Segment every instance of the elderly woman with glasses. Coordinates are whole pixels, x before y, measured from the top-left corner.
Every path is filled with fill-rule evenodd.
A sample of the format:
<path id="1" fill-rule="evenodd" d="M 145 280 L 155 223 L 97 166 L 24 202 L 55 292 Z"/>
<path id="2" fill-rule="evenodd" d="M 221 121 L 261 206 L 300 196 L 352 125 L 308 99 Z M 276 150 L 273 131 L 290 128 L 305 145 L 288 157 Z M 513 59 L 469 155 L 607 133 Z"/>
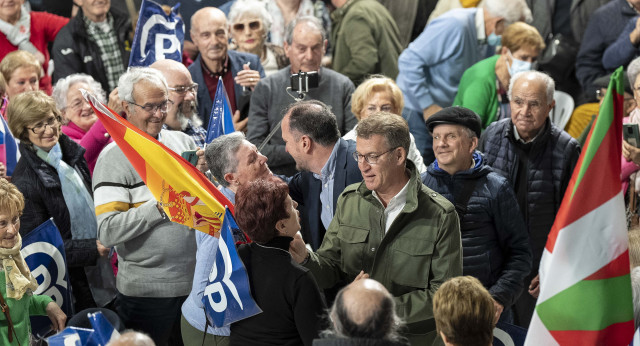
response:
<path id="1" fill-rule="evenodd" d="M 20 219 L 25 203 L 22 193 L 13 185 L 4 179 L 0 178 L 0 271 L 5 272 L 0 274 L 0 304 L 9 306 L 0 313 L 0 345 L 29 345 L 29 339 L 31 326 L 29 317 L 37 315 L 47 315 L 50 319 L 56 332 L 61 330 L 65 327 L 66 316 L 55 302 L 48 296 L 32 294 L 38 287 L 37 281 L 31 273 L 20 251 L 22 247 L 22 239 L 19 232 L 20 228 Z"/>
<path id="2" fill-rule="evenodd" d="M 272 21 L 272 17 L 261 2 L 251 0 L 246 1 L 238 1 L 232 6 L 228 17 L 230 25 L 230 34 L 236 50 L 257 55 L 261 59 L 261 63 L 267 76 L 290 64 L 282 47 L 272 44 L 266 42 L 267 35 L 270 29 Z"/>
<path id="3" fill-rule="evenodd" d="M 89 104 L 84 98 L 80 90 L 83 89 L 97 96 L 100 102 L 105 103 L 106 95 L 100 84 L 90 76 L 85 74 L 74 74 L 58 80 L 56 84 L 52 95 L 62 115 L 62 132 L 72 139 L 86 150 L 84 156 L 88 164 L 90 173 L 92 173 L 99 155 L 103 148 L 110 142 L 111 138 Z"/>
<path id="4" fill-rule="evenodd" d="M 19 149 L 21 156 L 16 166 L 12 181 L 23 194 L 25 198 L 25 208 L 20 220 L 22 225 L 20 233 L 24 236 L 48 219 L 53 218 L 64 242 L 69 276 L 75 301 L 76 311 L 96 306 L 83 267 L 95 265 L 99 255 L 107 256 L 109 251 L 97 241 L 97 224 L 91 192 L 91 180 L 86 161 L 83 156 L 85 150 L 61 132 L 61 116 L 52 98 L 40 91 L 30 91 L 21 94 L 12 99 L 7 110 L 9 128 L 15 137 L 20 140 Z"/>
<path id="5" fill-rule="evenodd" d="M 368 117 L 372 114 L 380 112 L 385 112 L 401 116 L 404 103 L 402 92 L 395 82 L 390 78 L 380 75 L 372 75 L 363 82 L 353 93 L 351 103 L 352 112 L 359 121 Z M 416 166 L 420 173 L 425 172 L 427 168 L 424 164 L 422 156 L 416 147 L 413 135 L 410 135 L 411 142 L 407 158 L 411 160 Z M 347 140 L 356 140 L 356 125 L 353 129 L 342 137 Z"/>
<path id="6" fill-rule="evenodd" d="M 256 302 L 264 312 L 252 317 L 231 324 L 230 345 L 311 345 L 313 339 L 317 337 L 325 307 L 321 294 L 312 274 L 293 260 L 289 252 L 289 245 L 300 228 L 300 220 L 296 202 L 288 195 L 288 186 L 277 177 L 253 180 L 239 187 L 236 196 L 235 212 L 237 224 L 241 230 L 248 234 L 254 243 L 241 245 L 238 249 L 238 253 L 246 267 L 252 294 Z"/>

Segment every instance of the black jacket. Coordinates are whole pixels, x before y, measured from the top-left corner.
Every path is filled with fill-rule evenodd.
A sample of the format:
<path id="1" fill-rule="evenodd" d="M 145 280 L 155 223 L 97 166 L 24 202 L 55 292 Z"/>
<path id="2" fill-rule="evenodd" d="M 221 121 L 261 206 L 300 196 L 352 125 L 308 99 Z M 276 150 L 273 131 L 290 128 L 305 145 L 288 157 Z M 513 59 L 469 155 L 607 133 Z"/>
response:
<path id="1" fill-rule="evenodd" d="M 475 184 L 468 202 L 466 212 L 461 221 L 461 233 L 463 249 L 463 275 L 475 276 L 487 288 L 494 298 L 506 308 L 510 306 L 521 293 L 525 278 L 531 271 L 531 253 L 526 226 L 516 200 L 514 192 L 507 179 L 496 173 L 488 166 L 484 164 L 482 156 L 477 150 L 474 155 L 475 167 L 452 175 L 439 168 L 436 159 L 422 175 L 422 180 L 425 185 L 442 195 L 454 204 L 462 199 L 461 194 L 467 184 Z"/>
<path id="2" fill-rule="evenodd" d="M 312 342 L 318 335 L 325 305 L 316 282 L 309 270 L 299 265 L 293 261 L 288 251 L 289 244 L 292 238 L 288 237 L 277 237 L 263 245 L 254 243 L 241 245 L 238 249 L 238 253 L 246 267 L 250 283 L 252 296 L 263 312 L 249 318 L 231 324 L 230 345 L 246 346 L 255 345 L 301 345 L 310 346 Z"/>
<path id="3" fill-rule="evenodd" d="M 97 44 L 90 39 L 85 27 L 82 10 L 80 9 L 75 17 L 72 18 L 67 25 L 62 28 L 55 39 L 52 50 L 52 54 L 55 65 L 53 80 L 54 85 L 60 79 L 72 74 L 79 73 L 85 73 L 91 76 L 102 85 L 102 87 L 107 94 L 111 92 L 106 74 L 106 69 L 102 61 L 100 50 Z M 113 18 L 113 26 L 117 36 L 123 63 L 125 68 L 128 66 L 131 47 L 132 33 L 132 25 L 129 16 L 113 8 L 113 5 L 109 12 Z"/>
<path id="4" fill-rule="evenodd" d="M 23 194 L 25 199 L 25 206 L 21 219 L 20 233 L 23 237 L 35 228 L 52 217 L 59 230 L 64 243 L 68 268 L 95 265 L 98 255 L 96 239 L 74 240 L 72 238 L 69 212 L 65 203 L 58 175 L 56 169 L 44 161 L 26 144 L 20 143 L 19 148 L 21 157 L 17 164 L 12 177 L 12 181 Z M 83 156 L 86 150 L 61 132 L 59 140 L 63 155 L 63 161 L 80 173 L 88 191 L 91 193 L 91 180 L 87 164 Z"/>
<path id="5" fill-rule="evenodd" d="M 533 257 L 532 275 L 537 273 L 539 264 L 549 233 L 580 154 L 580 146 L 576 140 L 553 124 L 547 119 L 543 132 L 539 134 L 529 146 L 528 152 L 522 149 L 524 145 L 518 144 L 514 136 L 513 124 L 510 119 L 503 119 L 490 125 L 484 132 L 480 140 L 479 148 L 485 155 L 486 164 L 492 167 L 494 171 L 507 178 L 516 192 L 518 201 L 527 201 L 519 207 L 523 212 L 528 228 Z M 523 184 L 525 191 L 516 187 L 519 167 L 522 161 L 525 165 L 526 180 Z"/>

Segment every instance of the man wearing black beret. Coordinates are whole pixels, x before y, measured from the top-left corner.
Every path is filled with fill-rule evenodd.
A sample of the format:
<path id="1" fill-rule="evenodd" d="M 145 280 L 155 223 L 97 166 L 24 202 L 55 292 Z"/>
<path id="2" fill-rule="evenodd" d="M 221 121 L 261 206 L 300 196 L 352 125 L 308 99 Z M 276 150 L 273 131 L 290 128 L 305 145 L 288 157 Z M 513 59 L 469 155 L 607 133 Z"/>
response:
<path id="1" fill-rule="evenodd" d="M 476 149 L 481 131 L 481 124 L 479 116 L 471 110 L 460 107 L 449 107 L 441 110 L 430 117 L 426 122 L 427 128 L 433 137 L 433 148 L 436 159 L 422 175 L 422 181 L 428 187 L 441 194 L 454 204 L 460 218 L 463 253 L 463 275 L 470 275 L 479 279 L 492 295 L 496 309 L 496 320 L 513 323 L 513 314 L 510 308 L 523 290 L 525 278 L 530 273 L 532 257 L 529 246 L 527 230 L 524 220 L 518 206 L 514 192 L 506 178 L 496 173 L 484 162 L 483 155 Z"/>

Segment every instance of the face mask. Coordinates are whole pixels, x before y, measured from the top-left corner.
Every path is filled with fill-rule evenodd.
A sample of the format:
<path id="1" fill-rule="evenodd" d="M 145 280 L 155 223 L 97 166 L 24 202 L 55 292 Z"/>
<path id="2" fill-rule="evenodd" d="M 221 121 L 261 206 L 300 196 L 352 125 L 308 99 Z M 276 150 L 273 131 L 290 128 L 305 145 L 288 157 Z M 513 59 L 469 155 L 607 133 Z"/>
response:
<path id="1" fill-rule="evenodd" d="M 499 46 L 501 43 L 501 36 L 494 33 L 492 33 L 488 36 L 487 41 L 487 43 L 492 46 Z"/>
<path id="2" fill-rule="evenodd" d="M 514 58 L 510 52 L 509 50 L 508 53 L 512 60 L 511 66 L 507 67 L 510 74 L 510 76 L 514 76 L 516 74 L 520 72 L 528 71 L 532 70 L 532 63 L 521 60 Z"/>

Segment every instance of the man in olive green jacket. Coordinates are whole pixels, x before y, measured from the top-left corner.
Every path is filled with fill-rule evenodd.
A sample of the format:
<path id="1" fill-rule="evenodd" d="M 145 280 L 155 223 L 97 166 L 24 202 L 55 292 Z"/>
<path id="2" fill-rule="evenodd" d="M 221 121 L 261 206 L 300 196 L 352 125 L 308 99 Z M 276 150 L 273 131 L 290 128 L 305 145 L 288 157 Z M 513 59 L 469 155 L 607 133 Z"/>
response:
<path id="1" fill-rule="evenodd" d="M 386 8 L 376 0 L 330 0 L 337 9 L 331 15 L 333 21 L 331 43 L 333 49 L 332 68 L 336 71 L 349 77 L 357 87 L 370 74 L 381 74 L 395 80 L 398 74 L 398 59 L 403 47 L 399 35 L 399 30 L 394 19 Z"/>
<path id="2" fill-rule="evenodd" d="M 405 334 L 414 345 L 431 345 L 436 338 L 435 325 L 432 308 L 432 298 L 439 286 L 449 278 L 462 275 L 462 259 L 461 240 L 458 217 L 452 204 L 440 195 L 423 185 L 414 164 L 405 158 L 410 143 L 408 126 L 402 118 L 388 113 L 376 113 L 358 123 L 355 156 L 365 181 L 347 187 L 338 200 L 335 215 L 326 233 L 322 244 L 315 254 L 308 252 L 300 238 L 296 238 L 291 245 L 290 251 L 295 260 L 311 270 L 321 288 L 328 288 L 343 280 L 349 281 L 369 277 L 382 283 L 394 296 L 397 314 L 406 322 Z"/>

